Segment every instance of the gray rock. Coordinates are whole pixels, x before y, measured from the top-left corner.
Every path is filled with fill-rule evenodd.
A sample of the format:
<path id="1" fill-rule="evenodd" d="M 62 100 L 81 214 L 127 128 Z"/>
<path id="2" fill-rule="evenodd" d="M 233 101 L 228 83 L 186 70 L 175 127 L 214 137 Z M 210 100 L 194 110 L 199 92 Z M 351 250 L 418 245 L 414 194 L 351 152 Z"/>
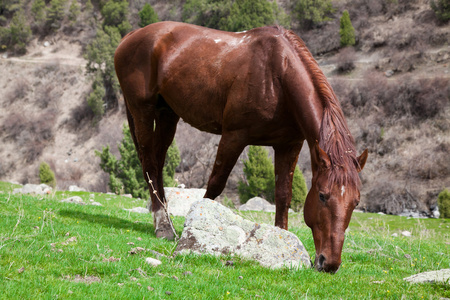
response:
<path id="1" fill-rule="evenodd" d="M 151 266 L 156 267 L 162 264 L 162 262 L 160 260 L 149 257 L 147 258 L 146 259 L 146 263 L 150 265 Z"/>
<path id="2" fill-rule="evenodd" d="M 34 184 L 26 184 L 21 188 L 17 188 L 13 190 L 13 194 L 21 193 L 24 194 L 32 194 L 41 195 L 50 194 L 52 190 L 53 189 L 49 186 L 45 184 L 36 185 Z"/>
<path id="3" fill-rule="evenodd" d="M 215 201 L 207 199 L 203 199 L 193 204 L 186 218 L 184 230 L 176 248 L 176 253 L 187 253 L 192 252 L 201 254 L 206 253 L 218 255 L 223 254 L 235 254 L 245 258 L 258 261 L 261 265 L 272 268 L 288 267 L 301 268 L 311 266 L 310 258 L 305 248 L 297 236 L 285 230 L 270 225 L 254 223 L 239 216 L 234 213 L 229 209 Z"/>
<path id="4" fill-rule="evenodd" d="M 450 285 L 450 269 L 441 269 L 441 270 L 425 272 L 413 275 L 409 277 L 402 279 L 404 280 L 411 283 L 431 283 L 440 282 L 445 284 Z"/>
<path id="5" fill-rule="evenodd" d="M 408 231 L 404 230 L 406 231 L 403 231 L 401 232 L 402 236 L 409 237 L 413 236 L 412 235 L 412 233 Z"/>
<path id="6" fill-rule="evenodd" d="M 260 211 L 271 212 L 275 212 L 275 205 L 274 205 L 270 203 L 266 200 L 260 197 L 256 197 L 249 199 L 246 203 L 240 206 L 239 209 L 241 211 Z"/>
<path id="7" fill-rule="evenodd" d="M 249 199 L 246 203 L 240 206 L 239 209 L 241 211 L 259 211 L 270 212 L 274 212 L 276 211 L 276 207 L 275 205 L 260 197 L 255 197 L 250 199 Z M 289 209 L 289 212 L 295 212 L 291 209 Z"/>
<path id="8" fill-rule="evenodd" d="M 65 198 L 67 199 L 63 199 L 59 202 L 68 203 L 72 203 L 77 204 L 84 205 L 86 204 L 81 197 L 77 196 L 72 196 L 74 197 Z"/>
<path id="9" fill-rule="evenodd" d="M 164 188 L 166 198 L 168 202 L 168 211 L 170 215 L 177 216 L 186 216 L 190 208 L 193 203 L 202 199 L 206 193 L 206 189 L 194 189 L 172 188 Z"/>
<path id="10" fill-rule="evenodd" d="M 149 210 L 147 208 L 141 207 L 135 207 L 131 209 L 124 209 L 124 210 L 132 212 L 141 213 L 149 213 Z"/>
<path id="11" fill-rule="evenodd" d="M 437 218 L 437 220 L 440 216 L 440 214 L 438 206 L 436 206 L 434 210 L 433 209 L 432 214 L 433 218 Z"/>
<path id="12" fill-rule="evenodd" d="M 387 77 L 390 77 L 394 75 L 394 71 L 393 70 L 389 70 L 385 72 L 385 76 Z"/>
<path id="13" fill-rule="evenodd" d="M 83 188 L 81 188 L 75 185 L 71 185 L 70 187 L 69 185 L 69 191 L 87 191 Z"/>

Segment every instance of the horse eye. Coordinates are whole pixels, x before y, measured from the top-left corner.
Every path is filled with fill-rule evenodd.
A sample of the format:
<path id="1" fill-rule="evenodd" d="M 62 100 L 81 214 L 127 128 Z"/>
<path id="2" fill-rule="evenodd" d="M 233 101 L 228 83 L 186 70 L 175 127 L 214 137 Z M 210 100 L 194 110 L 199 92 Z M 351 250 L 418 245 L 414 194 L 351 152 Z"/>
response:
<path id="1" fill-rule="evenodd" d="M 325 203 L 326 201 L 326 197 L 323 193 L 319 193 L 319 198 L 321 202 Z"/>

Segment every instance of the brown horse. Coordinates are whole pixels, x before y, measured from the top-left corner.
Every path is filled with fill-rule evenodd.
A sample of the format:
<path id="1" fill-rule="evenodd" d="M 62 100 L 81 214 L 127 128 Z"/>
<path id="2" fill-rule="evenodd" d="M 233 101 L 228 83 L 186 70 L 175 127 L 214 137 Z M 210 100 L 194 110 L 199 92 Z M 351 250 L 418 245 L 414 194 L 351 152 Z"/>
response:
<path id="1" fill-rule="evenodd" d="M 164 199 L 162 173 L 166 152 L 173 139 L 179 117 L 199 130 L 221 135 L 215 163 L 209 180 L 205 198 L 215 199 L 223 191 L 228 177 L 240 154 L 247 145 L 260 145 L 273 146 L 275 153 L 276 191 L 275 195 L 276 209 L 275 226 L 288 229 L 288 210 L 291 202 L 293 173 L 304 139 L 309 143 L 313 176 L 311 189 L 308 193 L 304 209 L 305 222 L 312 230 L 316 251 L 315 267 L 319 270 L 336 273 L 340 265 L 345 231 L 348 226 L 352 213 L 360 198 L 360 182 L 358 173 L 362 170 L 367 158 L 367 150 L 357 158 L 354 142 L 334 92 L 312 56 L 301 39 L 292 32 L 278 27 L 266 27 L 238 33 L 225 32 L 176 22 L 161 22 L 133 31 L 124 38 L 115 53 L 115 67 L 125 99 L 129 124 L 142 166 L 144 175 L 148 173 L 160 197 Z M 170 222 L 163 212 L 162 205 L 152 193 L 152 207 L 156 236 L 173 239 Z"/>

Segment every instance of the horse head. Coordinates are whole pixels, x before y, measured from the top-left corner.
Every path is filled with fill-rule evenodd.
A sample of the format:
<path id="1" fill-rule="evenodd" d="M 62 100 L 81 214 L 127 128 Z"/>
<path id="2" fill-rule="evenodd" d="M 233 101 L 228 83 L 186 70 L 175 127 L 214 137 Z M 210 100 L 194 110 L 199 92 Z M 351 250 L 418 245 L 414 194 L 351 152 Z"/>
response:
<path id="1" fill-rule="evenodd" d="M 349 224 L 353 210 L 358 205 L 360 198 L 359 184 L 349 184 L 345 185 L 338 181 L 336 182 L 330 181 L 332 172 L 347 172 L 349 168 L 356 168 L 352 171 L 360 172 L 363 168 L 367 160 L 368 154 L 367 149 L 357 158 L 353 166 L 334 166 L 326 152 L 322 150 L 317 142 L 316 142 L 312 157 L 313 172 L 312 185 L 306 199 L 304 210 L 304 216 L 306 224 L 311 228 L 313 235 L 316 252 L 315 261 L 315 268 L 319 271 L 323 271 L 333 273 L 337 272 L 341 264 L 341 254 L 344 242 L 345 232 Z M 332 168 L 337 168 L 340 170 L 332 170 Z"/>

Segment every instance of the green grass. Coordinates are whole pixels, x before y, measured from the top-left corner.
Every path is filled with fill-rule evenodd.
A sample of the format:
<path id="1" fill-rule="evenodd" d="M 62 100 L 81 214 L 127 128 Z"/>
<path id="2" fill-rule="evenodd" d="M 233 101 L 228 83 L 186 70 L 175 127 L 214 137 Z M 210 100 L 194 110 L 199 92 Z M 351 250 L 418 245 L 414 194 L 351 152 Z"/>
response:
<path id="1" fill-rule="evenodd" d="M 247 299 L 375 299 L 379 298 L 406 299 L 431 299 L 450 298 L 449 284 L 411 284 L 404 282 L 403 278 L 420 272 L 450 268 L 450 220 L 437 219 L 411 219 L 395 216 L 355 213 L 347 233 L 342 257 L 343 264 L 339 272 L 334 275 L 319 273 L 311 269 L 303 270 L 269 270 L 254 262 L 244 260 L 238 257 L 222 257 L 189 255 L 172 257 L 176 243 L 155 238 L 151 215 L 131 213 L 122 209 L 145 205 L 144 201 L 117 196 L 85 192 L 59 192 L 46 196 L 10 195 L 11 185 L 0 182 L 0 233 L 0 299 L 53 299 L 57 298 L 72 299 Z M 310 254 L 314 254 L 314 246 L 310 229 L 305 226 L 302 214 L 293 214 L 290 218 L 291 231 L 302 240 Z M 59 203 L 60 198 L 79 194 L 88 204 L 90 198 L 102 203 L 104 207 Z M 128 253 L 133 247 L 141 247 L 161 253 L 162 265 L 155 268 L 146 264 L 145 257 L 158 257 L 152 252 Z M 273 223 L 274 214 L 247 212 L 242 216 L 259 222 Z M 177 232 L 181 234 L 184 218 L 175 217 L 174 222 Z M 392 237 L 392 233 L 399 233 L 403 230 L 412 231 L 412 237 Z M 226 260 L 234 260 L 234 266 L 225 266 Z"/>

